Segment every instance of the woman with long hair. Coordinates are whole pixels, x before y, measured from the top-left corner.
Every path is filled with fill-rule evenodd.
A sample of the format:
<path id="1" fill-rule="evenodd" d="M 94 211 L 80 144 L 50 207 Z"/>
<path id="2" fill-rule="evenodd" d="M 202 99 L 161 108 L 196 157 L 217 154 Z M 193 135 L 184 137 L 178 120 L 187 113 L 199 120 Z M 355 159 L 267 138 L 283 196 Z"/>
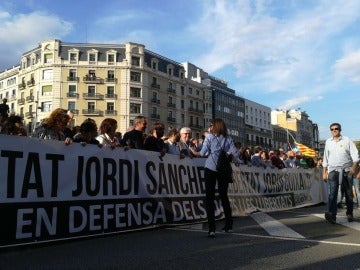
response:
<path id="1" fill-rule="evenodd" d="M 54 140 L 65 141 L 65 144 L 69 144 L 72 143 L 72 138 L 66 136 L 64 132 L 67 128 L 70 117 L 67 113 L 67 110 L 62 109 L 58 108 L 51 112 L 49 116 L 42 121 L 40 125 L 36 128 L 32 136 L 33 137 L 46 140 Z"/>
<path id="2" fill-rule="evenodd" d="M 115 134 L 117 127 L 117 120 L 116 120 L 112 118 L 105 118 L 101 123 L 99 128 L 100 132 L 100 133 L 96 138 L 96 140 L 98 140 L 100 144 L 106 147 L 107 146 L 114 148 L 120 146 L 119 142 L 118 141 L 115 136 Z"/>
<path id="3" fill-rule="evenodd" d="M 237 165 L 240 164 L 239 152 L 230 136 L 228 135 L 227 128 L 223 119 L 218 118 L 213 120 L 210 129 L 210 133 L 206 136 L 201 149 L 198 153 L 195 148 L 191 148 L 192 153 L 196 156 L 207 156 L 205 163 L 205 177 L 206 199 L 206 208 L 209 228 L 208 237 L 214 238 L 216 229 L 215 222 L 215 190 L 216 182 L 218 185 L 218 190 L 225 216 L 225 225 L 223 229 L 224 232 L 231 232 L 233 226 L 232 213 L 228 196 L 228 187 L 229 183 L 216 169 L 219 156 L 221 151 L 226 150 L 227 154 L 232 155 L 233 162 Z"/>

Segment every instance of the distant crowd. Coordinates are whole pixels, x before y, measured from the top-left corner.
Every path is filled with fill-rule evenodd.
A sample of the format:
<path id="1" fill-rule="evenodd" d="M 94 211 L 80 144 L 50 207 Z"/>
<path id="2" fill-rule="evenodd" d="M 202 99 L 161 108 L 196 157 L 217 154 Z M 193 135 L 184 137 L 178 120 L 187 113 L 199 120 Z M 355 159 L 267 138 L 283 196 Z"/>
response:
<path id="1" fill-rule="evenodd" d="M 94 119 L 88 118 L 78 126 L 71 127 L 71 123 L 74 116 L 73 112 L 58 108 L 50 113 L 35 129 L 31 137 L 47 140 L 56 140 L 63 141 L 67 144 L 76 143 L 80 143 L 84 146 L 88 144 L 94 144 L 100 147 L 110 147 L 114 149 L 118 147 L 123 147 L 127 150 L 132 148 L 158 152 L 162 155 L 169 154 L 179 155 L 181 159 L 186 157 L 195 158 L 193 151 L 200 151 L 204 140 L 207 134 L 211 132 L 211 127 L 204 131 L 200 138 L 191 138 L 192 130 L 188 127 L 183 127 L 179 129 L 172 128 L 165 133 L 165 127 L 163 123 L 159 122 L 155 122 L 150 129 L 148 133 L 144 133 L 147 128 L 147 119 L 143 116 L 139 116 L 135 117 L 133 126 L 128 127 L 127 131 L 123 134 L 117 131 L 117 123 L 116 119 L 110 118 L 105 118 L 99 125 Z M 241 163 L 249 166 L 279 168 L 277 169 L 290 168 L 308 168 L 321 167 L 322 158 L 315 159 L 303 156 L 300 152 L 296 153 L 292 150 L 286 151 L 282 148 L 269 150 L 259 146 L 255 147 L 244 147 L 238 142 L 234 142 L 239 151 Z M 0 130 L 1 134 L 28 136 L 27 132 L 24 127 L 22 117 L 15 115 L 8 115 L 9 112 L 7 107 L 1 111 L 2 107 L 0 105 Z"/>

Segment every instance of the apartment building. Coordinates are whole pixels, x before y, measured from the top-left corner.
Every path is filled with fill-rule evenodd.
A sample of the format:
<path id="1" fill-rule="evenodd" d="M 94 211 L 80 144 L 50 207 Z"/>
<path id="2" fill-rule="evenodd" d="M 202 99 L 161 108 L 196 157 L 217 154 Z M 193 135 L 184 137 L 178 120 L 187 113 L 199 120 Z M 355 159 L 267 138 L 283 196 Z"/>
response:
<path id="1" fill-rule="evenodd" d="M 298 109 L 286 110 L 279 109 L 271 111 L 271 122 L 273 125 L 277 125 L 287 130 L 294 132 L 295 136 L 295 140 L 300 143 L 304 144 L 317 150 L 319 149 L 319 133 L 318 126 L 311 121 L 307 113 Z"/>
<path id="2" fill-rule="evenodd" d="M 204 119 L 206 128 L 214 118 L 222 118 L 227 125 L 229 136 L 230 134 L 235 142 L 240 142 L 243 146 L 245 142 L 245 125 L 244 116 L 245 100 L 235 94 L 235 91 L 227 86 L 227 82 L 218 78 L 209 75 L 209 74 L 193 64 L 186 62 L 188 63 L 182 63 L 186 71 L 186 77 L 194 81 L 200 82 L 207 87 L 205 96 L 204 97 Z"/>
<path id="3" fill-rule="evenodd" d="M 261 104 L 245 99 L 245 126 L 246 140 L 245 144 L 248 146 L 260 146 L 268 148 L 273 146 L 273 138 L 271 122 L 271 108 Z"/>
<path id="4" fill-rule="evenodd" d="M 15 113 L 17 105 L 17 100 L 18 84 L 17 86 L 18 79 L 18 75 L 20 67 L 19 66 L 15 66 L 4 71 L 0 72 L 0 101 L 2 104 L 2 99 L 6 98 L 7 99 L 7 103 L 10 109 L 10 113 Z"/>
<path id="5" fill-rule="evenodd" d="M 115 118 L 118 122 L 118 131 L 125 132 L 133 123 L 133 119 L 138 115 L 143 115 L 147 117 L 149 130 L 153 123 L 158 121 L 164 123 L 166 128 L 189 126 L 193 131 L 193 136 L 200 136 L 204 128 L 204 101 L 207 95 L 207 87 L 200 83 L 186 78 L 184 67 L 179 63 L 145 49 L 144 44 L 128 43 L 122 45 L 81 43 L 66 43 L 59 40 L 47 40 L 41 42 L 39 46 L 23 54 L 18 74 L 18 96 L 21 102 L 17 102 L 16 112 L 23 115 L 29 132 L 55 108 L 59 107 L 75 111 L 74 125 L 79 125 L 87 118 L 93 118 L 99 125 L 103 119 L 108 117 Z"/>

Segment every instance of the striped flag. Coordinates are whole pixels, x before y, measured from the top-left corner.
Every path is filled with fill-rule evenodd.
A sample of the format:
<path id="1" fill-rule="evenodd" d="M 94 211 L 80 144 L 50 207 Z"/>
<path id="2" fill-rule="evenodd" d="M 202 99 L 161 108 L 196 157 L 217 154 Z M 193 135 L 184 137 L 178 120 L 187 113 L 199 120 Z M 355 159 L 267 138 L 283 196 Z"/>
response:
<path id="1" fill-rule="evenodd" d="M 316 151 L 313 149 L 307 146 L 302 144 L 295 141 L 294 143 L 295 143 L 297 151 L 294 149 L 295 152 L 301 152 L 304 156 L 311 157 L 315 157 L 316 155 Z"/>

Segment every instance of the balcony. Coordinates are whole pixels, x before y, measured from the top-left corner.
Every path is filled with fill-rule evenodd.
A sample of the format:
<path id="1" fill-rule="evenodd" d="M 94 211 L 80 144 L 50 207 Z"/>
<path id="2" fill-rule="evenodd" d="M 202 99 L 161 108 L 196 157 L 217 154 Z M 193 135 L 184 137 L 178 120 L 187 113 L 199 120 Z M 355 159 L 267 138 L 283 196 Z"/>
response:
<path id="1" fill-rule="evenodd" d="M 116 116 L 117 114 L 117 110 L 105 110 L 105 115 L 109 115 Z"/>
<path id="2" fill-rule="evenodd" d="M 156 89 L 160 89 L 160 85 L 155 83 L 153 83 L 152 82 L 151 87 Z"/>
<path id="3" fill-rule="evenodd" d="M 27 82 L 27 86 L 34 86 L 35 85 L 35 81 L 33 78 L 28 81 Z"/>
<path id="4" fill-rule="evenodd" d="M 160 100 L 156 98 L 152 98 L 151 101 L 153 103 L 160 104 Z"/>
<path id="5" fill-rule="evenodd" d="M 79 94 L 75 92 L 68 92 L 67 95 L 68 98 L 79 98 Z"/>
<path id="6" fill-rule="evenodd" d="M 34 113 L 32 112 L 26 112 L 25 115 L 26 118 L 34 118 Z"/>
<path id="7" fill-rule="evenodd" d="M 106 83 L 117 83 L 117 78 L 115 78 L 107 77 L 105 80 Z"/>
<path id="8" fill-rule="evenodd" d="M 103 79 L 99 77 L 86 75 L 86 76 L 83 77 L 83 82 L 86 83 L 98 84 L 102 84 L 104 83 L 104 79 Z"/>
<path id="9" fill-rule="evenodd" d="M 190 122 L 189 127 L 197 129 L 201 129 L 204 128 L 200 125 L 191 123 Z"/>
<path id="10" fill-rule="evenodd" d="M 79 114 L 79 110 L 75 109 L 68 108 L 68 112 L 69 111 L 73 112 L 74 115 L 78 115 Z"/>
<path id="11" fill-rule="evenodd" d="M 83 93 L 83 98 L 86 99 L 94 99 L 99 100 L 104 99 L 104 95 L 100 94 L 90 93 Z"/>
<path id="12" fill-rule="evenodd" d="M 176 119 L 172 117 L 167 117 L 167 121 L 170 122 L 176 122 Z"/>
<path id="13" fill-rule="evenodd" d="M 158 119 L 160 119 L 160 115 L 158 114 L 151 114 L 151 118 L 154 119 L 160 120 Z"/>
<path id="14" fill-rule="evenodd" d="M 176 104 L 174 103 L 167 103 L 167 107 L 172 108 L 176 108 Z"/>
<path id="15" fill-rule="evenodd" d="M 18 105 L 22 105 L 25 104 L 25 99 L 23 98 L 21 98 L 17 100 Z"/>
<path id="16" fill-rule="evenodd" d="M 25 89 L 26 85 L 25 82 L 20 83 L 22 84 L 18 84 L 19 91 L 20 90 Z"/>
<path id="17" fill-rule="evenodd" d="M 105 94 L 105 98 L 108 99 L 117 99 L 117 94 Z"/>
<path id="18" fill-rule="evenodd" d="M 202 114 L 203 112 L 204 111 L 197 108 L 189 107 L 188 110 L 189 112 L 198 113 Z"/>
<path id="19" fill-rule="evenodd" d="M 28 102 L 33 102 L 34 100 L 34 96 L 32 95 L 28 96 L 26 98 L 27 103 Z"/>
<path id="20" fill-rule="evenodd" d="M 174 89 L 170 87 L 168 87 L 167 90 L 169 93 L 176 93 L 176 89 Z"/>
<path id="21" fill-rule="evenodd" d="M 83 115 L 99 116 L 103 115 L 103 111 L 94 109 L 83 109 L 82 111 Z"/>
<path id="22" fill-rule="evenodd" d="M 79 82 L 79 77 L 72 76 L 68 76 L 67 79 L 67 81 L 74 82 Z"/>

